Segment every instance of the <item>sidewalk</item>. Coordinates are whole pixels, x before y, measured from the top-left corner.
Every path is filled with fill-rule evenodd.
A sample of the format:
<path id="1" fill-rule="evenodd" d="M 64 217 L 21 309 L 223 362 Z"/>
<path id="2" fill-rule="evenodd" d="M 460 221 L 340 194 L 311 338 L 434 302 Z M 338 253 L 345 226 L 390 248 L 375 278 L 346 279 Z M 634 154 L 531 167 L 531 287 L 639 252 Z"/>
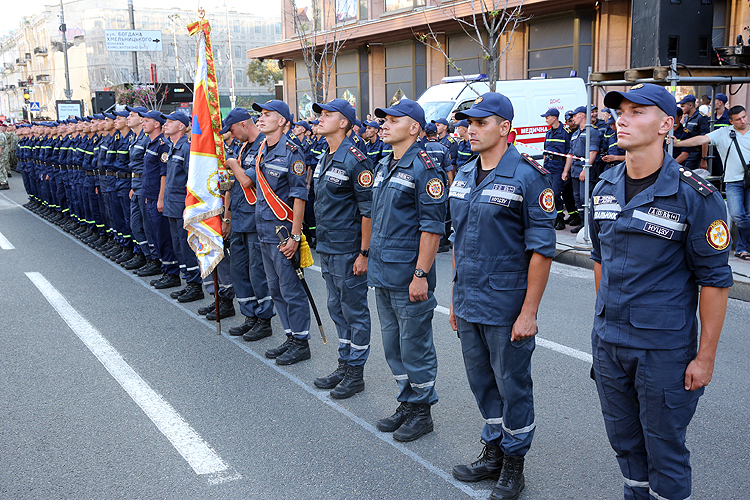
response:
<path id="1" fill-rule="evenodd" d="M 570 228 L 557 231 L 557 247 L 555 261 L 565 264 L 592 269 L 593 269 L 594 262 L 590 259 L 590 249 L 587 249 L 577 242 L 576 235 L 570 232 Z M 733 271 L 734 285 L 729 291 L 729 297 L 750 302 L 750 261 L 743 260 L 734 256 L 734 251 L 730 252 L 729 263 Z"/>

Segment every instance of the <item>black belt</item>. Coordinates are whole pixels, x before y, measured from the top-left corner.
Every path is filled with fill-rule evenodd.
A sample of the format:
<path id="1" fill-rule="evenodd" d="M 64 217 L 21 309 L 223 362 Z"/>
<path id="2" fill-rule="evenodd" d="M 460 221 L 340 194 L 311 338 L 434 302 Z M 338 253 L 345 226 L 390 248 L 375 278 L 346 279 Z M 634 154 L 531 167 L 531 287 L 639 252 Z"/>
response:
<path id="1" fill-rule="evenodd" d="M 115 176 L 117 172 L 115 171 L 105 170 L 105 175 L 110 176 Z"/>
<path id="2" fill-rule="evenodd" d="M 134 173 L 136 172 L 132 173 L 132 178 L 142 178 L 142 174 L 140 173 Z"/>
<path id="3" fill-rule="evenodd" d="M 98 174 L 98 171 L 96 170 L 86 170 L 85 172 L 87 176 L 93 176 Z"/>
<path id="4" fill-rule="evenodd" d="M 116 177 L 120 179 L 130 178 L 130 173 L 116 172 Z"/>

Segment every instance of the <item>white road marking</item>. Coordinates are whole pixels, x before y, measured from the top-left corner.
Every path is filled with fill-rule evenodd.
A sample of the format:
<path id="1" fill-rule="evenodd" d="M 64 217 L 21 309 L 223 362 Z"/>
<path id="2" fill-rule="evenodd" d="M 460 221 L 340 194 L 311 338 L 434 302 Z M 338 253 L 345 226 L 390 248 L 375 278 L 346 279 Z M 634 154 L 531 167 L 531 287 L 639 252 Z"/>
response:
<path id="1" fill-rule="evenodd" d="M 10 250 L 15 249 L 15 248 L 5 236 L 1 233 L 0 234 L 0 249 L 5 250 Z"/>
<path id="2" fill-rule="evenodd" d="M 141 408 L 198 475 L 211 475 L 211 482 L 222 482 L 228 479 L 235 479 L 240 477 L 231 477 L 229 467 L 189 424 L 126 363 L 122 357 L 102 335 L 68 303 L 66 299 L 38 272 L 25 272 L 27 276 L 79 338 L 99 360 L 106 369 Z"/>

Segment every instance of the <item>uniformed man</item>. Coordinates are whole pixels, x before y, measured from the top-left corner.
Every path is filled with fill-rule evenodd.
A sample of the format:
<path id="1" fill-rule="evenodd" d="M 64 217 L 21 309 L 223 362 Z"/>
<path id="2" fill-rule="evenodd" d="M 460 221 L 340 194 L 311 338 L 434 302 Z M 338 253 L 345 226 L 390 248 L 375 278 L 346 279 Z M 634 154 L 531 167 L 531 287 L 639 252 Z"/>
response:
<path id="1" fill-rule="evenodd" d="M 714 129 L 726 127 L 730 127 L 731 125 L 727 108 L 728 96 L 723 93 L 717 93 L 714 100 L 715 116 Z M 724 172 L 723 160 L 717 148 L 713 148 L 713 159 L 711 171 L 712 175 L 721 176 Z"/>
<path id="2" fill-rule="evenodd" d="M 626 151 L 626 162 L 606 171 L 593 192 L 591 239 L 597 293 L 592 339 L 593 373 L 601 403 L 605 426 L 624 478 L 624 498 L 634 500 L 653 498 L 685 499 L 691 496 L 691 469 L 685 444 L 686 430 L 706 385 L 711 381 L 717 347 L 727 305 L 728 287 L 734 283 L 728 261 L 729 233 L 726 221 L 726 207 L 719 192 L 664 153 L 663 142 L 673 124 L 676 106 L 674 98 L 665 88 L 651 84 L 636 84 L 627 93 L 610 91 L 603 100 L 608 107 L 618 110 L 618 145 Z M 701 333 L 698 346 L 698 310 Z"/>
<path id="3" fill-rule="evenodd" d="M 586 106 L 580 106 L 573 111 L 572 119 L 578 128 L 571 136 L 569 154 L 579 158 L 588 157 L 588 164 L 593 165 L 599 150 L 599 131 L 591 126 L 586 126 Z M 582 214 L 585 194 L 586 173 L 584 167 L 585 160 L 575 159 L 568 157 L 562 175 L 563 182 L 570 178 L 577 211 Z M 579 225 L 570 230 L 574 233 L 579 232 L 583 227 L 583 220 L 579 220 Z M 586 151 L 586 134 L 590 135 L 589 150 Z"/>
<path id="4" fill-rule="evenodd" d="M 710 126 L 707 118 L 699 112 L 696 106 L 696 98 L 692 95 L 687 95 L 682 100 L 677 103 L 682 107 L 684 126 L 688 133 L 687 138 L 708 134 Z M 700 168 L 707 169 L 707 163 L 708 145 L 701 146 L 692 148 L 688 151 L 689 155 L 683 164 L 685 168 L 692 170 Z"/>
<path id="5" fill-rule="evenodd" d="M 8 181 L 9 162 L 10 154 L 10 142 L 7 138 L 5 132 L 5 125 L 3 124 L 0 131 L 0 190 L 6 190 L 10 189 Z"/>
<path id="6" fill-rule="evenodd" d="M 378 135 L 380 129 L 380 125 L 377 121 L 374 120 L 370 121 L 365 121 L 364 124 L 366 128 L 363 134 L 363 138 L 365 139 L 367 148 L 367 155 L 373 165 L 377 164 L 383 156 L 384 143 L 380 139 Z"/>
<path id="7" fill-rule="evenodd" d="M 182 303 L 203 299 L 204 295 L 198 259 L 187 241 L 188 235 L 183 223 L 183 214 L 185 209 L 190 153 L 190 147 L 186 133 L 191 122 L 190 118 L 186 113 L 174 112 L 166 116 L 166 133 L 170 136 L 171 145 L 167 161 L 163 201 L 163 215 L 168 218 L 172 242 L 183 277 L 187 283 L 185 288 L 174 293 L 173 297 Z"/>
<path id="8" fill-rule="evenodd" d="M 283 129 L 291 120 L 288 105 L 281 100 L 271 100 L 263 104 L 253 103 L 253 109 L 261 114 L 256 123 L 260 131 L 266 136 L 259 150 L 256 171 L 260 189 L 257 188 L 256 223 L 269 290 L 287 338 L 278 348 L 266 350 L 265 356 L 280 365 L 291 365 L 310 358 L 309 338 L 310 314 L 309 304 L 302 284 L 297 276 L 290 259 L 298 253 L 308 191 L 305 179 L 306 167 L 302 150 L 283 134 Z M 281 225 L 289 236 L 285 243 L 280 246 L 276 227 Z"/>
<path id="9" fill-rule="evenodd" d="M 385 355 L 399 390 L 397 398 L 400 404 L 393 415 L 377 421 L 377 428 L 383 432 L 394 432 L 394 440 L 410 442 L 433 430 L 431 407 L 438 399 L 435 387 L 437 363 L 431 324 L 437 302 L 433 294 L 436 284 L 436 271 L 433 265 L 440 239 L 445 231 L 446 205 L 445 172 L 436 166 L 417 139 L 425 125 L 424 111 L 417 102 L 407 99 L 402 99 L 389 108 L 375 110 L 376 117 L 386 119 L 381 126 L 384 141 L 392 147 L 392 152 L 383 158 L 376 167 L 373 186 L 372 231 L 368 269 L 368 282 L 375 290 Z"/>
<path id="10" fill-rule="evenodd" d="M 550 108 L 542 115 L 550 129 L 546 132 L 544 146 L 545 151 L 553 153 L 559 153 L 558 155 L 547 153 L 544 156 L 544 168 L 550 172 L 552 183 L 552 188 L 555 198 L 555 204 L 557 216 L 554 227 L 557 230 L 565 229 L 563 193 L 565 182 L 562 178 L 562 174 L 565 168 L 566 161 L 566 157 L 561 155 L 567 154 L 570 147 L 570 135 L 559 121 L 559 110 L 554 108 Z M 580 224 L 580 218 L 577 213 L 570 220 L 571 225 L 576 226 Z"/>
<path id="11" fill-rule="evenodd" d="M 453 169 L 448 148 L 441 143 L 438 138 L 437 126 L 433 123 L 429 123 L 425 125 L 425 134 L 424 147 L 436 165 L 444 170 L 447 175 L 449 170 L 452 173 Z M 449 175 L 449 180 L 452 175 Z"/>
<path id="12" fill-rule="evenodd" d="M 328 376 L 315 379 L 315 387 L 332 390 L 329 395 L 335 399 L 346 399 L 365 389 L 363 370 L 370 351 L 371 322 L 367 299 L 367 267 L 370 243 L 372 187 L 374 178 L 372 163 L 352 142 L 347 136 L 355 121 L 355 109 L 344 99 L 335 99 L 326 104 L 314 103 L 313 110 L 319 114 L 319 132 L 326 137 L 328 147 L 321 156 L 314 173 L 316 197 L 315 213 L 319 231 L 317 251 L 321 259 L 321 270 L 327 286 L 327 304 L 329 313 L 336 326 L 339 340 L 338 367 Z"/>
<path id="13" fill-rule="evenodd" d="M 456 123 L 455 127 L 459 137 L 457 152 L 456 166 L 459 168 L 471 159 L 472 155 L 470 140 L 468 134 L 468 124 L 467 120 L 461 120 Z"/>
<path id="14" fill-rule="evenodd" d="M 129 148 L 129 163 L 128 168 L 131 173 L 131 180 L 129 196 L 130 202 L 130 227 L 134 245 L 134 257 L 123 264 L 124 268 L 130 270 L 140 269 L 155 259 L 153 247 L 150 221 L 146 212 L 145 200 L 142 194 L 142 187 L 143 167 L 145 151 L 150 139 L 143 129 L 141 113 L 145 113 L 149 110 L 143 106 L 131 107 L 125 106 L 128 112 L 127 125 L 133 133 L 130 139 Z"/>
<path id="15" fill-rule="evenodd" d="M 591 108 L 591 122 L 592 126 L 601 131 L 606 126 L 606 122 L 599 118 L 598 106 L 594 105 Z"/>
<path id="16" fill-rule="evenodd" d="M 265 137 L 258 129 L 245 108 L 235 108 L 226 117 L 222 130 L 228 132 L 241 143 L 238 153 L 227 157 L 226 166 L 231 170 L 233 177 L 232 189 L 225 196 L 224 204 L 225 210 L 222 227 L 223 231 L 227 231 L 231 249 L 230 270 L 241 312 L 246 318 L 243 324 L 229 329 L 229 334 L 233 336 L 242 335 L 245 341 L 255 341 L 272 335 L 271 319 L 274 314 L 274 304 L 269 291 L 258 236 L 256 218 L 257 187 L 256 164 L 256 156 Z"/>
<path id="17" fill-rule="evenodd" d="M 625 161 L 625 151 L 618 146 L 617 130 L 616 125 L 615 118 L 611 116 L 606 123 L 606 129 L 599 131 L 603 132 L 601 136 L 601 150 L 605 151 L 605 153 L 602 157 L 602 159 L 605 164 L 605 170 Z"/>
<path id="18" fill-rule="evenodd" d="M 449 122 L 444 118 L 440 118 L 437 120 L 432 120 L 431 123 L 435 124 L 437 128 L 439 138 L 441 143 L 448 148 L 451 162 L 451 168 L 454 169 L 456 165 L 458 154 L 458 143 L 448 132 Z"/>
<path id="19" fill-rule="evenodd" d="M 486 423 L 481 435 L 485 447 L 479 459 L 472 464 L 454 466 L 453 476 L 462 481 L 499 479 L 489 499 L 515 500 L 524 488 L 524 458 L 530 447 L 535 428 L 530 361 L 535 345 L 537 311 L 546 285 L 552 260 L 555 254 L 555 197 L 548 172 L 530 157 L 520 155 L 516 148 L 508 143 L 514 112 L 511 102 L 505 95 L 490 92 L 478 97 L 470 109 L 457 113 L 457 118 L 468 119 L 472 150 L 479 155 L 460 169 L 450 189 L 450 200 L 454 221 L 454 278 L 450 320 L 452 328 L 458 331 L 470 386 Z"/>

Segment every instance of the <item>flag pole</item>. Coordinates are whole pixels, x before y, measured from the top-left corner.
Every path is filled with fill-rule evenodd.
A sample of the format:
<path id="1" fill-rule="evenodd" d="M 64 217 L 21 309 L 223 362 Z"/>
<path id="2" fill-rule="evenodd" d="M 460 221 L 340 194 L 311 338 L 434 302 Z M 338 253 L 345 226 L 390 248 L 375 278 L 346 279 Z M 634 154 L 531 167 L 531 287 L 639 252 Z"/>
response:
<path id="1" fill-rule="evenodd" d="M 221 335 L 221 330 L 219 302 L 219 289 L 217 273 L 216 267 L 213 271 L 214 293 L 216 316 L 217 335 Z"/>

